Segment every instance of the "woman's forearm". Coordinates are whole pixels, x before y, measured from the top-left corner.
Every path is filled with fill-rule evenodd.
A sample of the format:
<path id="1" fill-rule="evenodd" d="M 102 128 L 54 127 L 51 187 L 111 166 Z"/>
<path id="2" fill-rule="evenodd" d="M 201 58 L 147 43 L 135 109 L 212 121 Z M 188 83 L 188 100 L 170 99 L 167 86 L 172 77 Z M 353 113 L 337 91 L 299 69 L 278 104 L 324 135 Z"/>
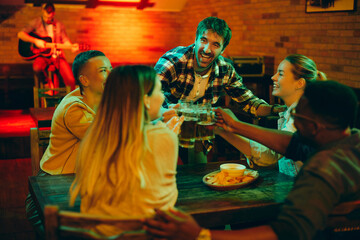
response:
<path id="1" fill-rule="evenodd" d="M 285 154 L 287 148 L 289 144 L 292 137 L 292 133 L 273 129 L 266 128 L 251 124 L 246 123 L 239 121 L 235 121 L 232 125 L 233 132 L 247 138 L 251 139 L 264 145 L 271 149 L 272 149 L 281 154 Z"/>
<path id="2" fill-rule="evenodd" d="M 236 134 L 219 128 L 216 132 L 217 134 L 223 138 L 232 145 L 245 155 L 250 156 L 251 154 L 251 150 L 250 146 L 249 139 L 246 138 Z"/>

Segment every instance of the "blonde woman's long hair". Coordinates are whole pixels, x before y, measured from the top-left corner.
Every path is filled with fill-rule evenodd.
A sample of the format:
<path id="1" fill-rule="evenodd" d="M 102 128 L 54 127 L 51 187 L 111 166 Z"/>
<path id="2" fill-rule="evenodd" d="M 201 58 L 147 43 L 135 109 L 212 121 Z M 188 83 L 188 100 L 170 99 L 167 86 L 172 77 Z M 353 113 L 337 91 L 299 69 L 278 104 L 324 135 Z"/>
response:
<path id="1" fill-rule="evenodd" d="M 90 199 L 89 204 L 94 203 L 101 198 L 110 204 L 114 204 L 113 194 L 106 195 L 102 193 L 104 188 L 109 187 L 117 191 L 117 195 L 124 196 L 130 194 L 129 190 L 136 184 L 144 185 L 142 162 L 145 152 L 148 147 L 146 137 L 146 123 L 150 120 L 145 108 L 143 98 L 145 94 L 151 95 L 155 85 L 156 73 L 153 68 L 147 66 L 137 65 L 135 66 L 125 66 L 115 68 L 109 75 L 105 86 L 103 95 L 95 118 L 80 146 L 77 162 L 75 179 L 70 189 L 70 205 L 74 204 L 75 200 L 78 195 L 82 196 L 87 195 Z"/>

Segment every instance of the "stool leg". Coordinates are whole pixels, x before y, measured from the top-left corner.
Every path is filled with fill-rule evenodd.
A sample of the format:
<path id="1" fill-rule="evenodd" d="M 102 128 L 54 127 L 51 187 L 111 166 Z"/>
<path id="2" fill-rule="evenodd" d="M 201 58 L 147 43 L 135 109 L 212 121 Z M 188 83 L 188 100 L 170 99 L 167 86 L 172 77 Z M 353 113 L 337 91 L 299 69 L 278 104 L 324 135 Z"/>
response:
<path id="1" fill-rule="evenodd" d="M 33 87 L 33 92 L 34 104 L 34 108 L 39 108 L 39 96 L 38 89 L 37 87 Z"/>
<path id="2" fill-rule="evenodd" d="M 54 87 L 55 89 L 54 82 L 54 71 L 49 70 L 48 72 L 49 80 L 48 78 L 49 88 L 53 89 Z M 54 93 L 51 89 L 48 94 L 52 96 L 53 94 L 54 96 Z"/>
<path id="3" fill-rule="evenodd" d="M 60 83 L 58 73 L 56 72 L 52 72 L 52 77 L 54 85 L 54 88 L 58 88 L 60 87 Z M 58 91 L 54 91 L 53 94 L 54 95 L 58 94 L 59 93 Z"/>
<path id="4" fill-rule="evenodd" d="M 43 107 L 42 105 L 43 108 L 47 108 L 47 102 L 46 98 L 43 98 Z"/>
<path id="5" fill-rule="evenodd" d="M 39 77 L 37 73 L 34 73 L 34 86 L 37 88 L 41 87 L 40 86 L 39 81 Z"/>

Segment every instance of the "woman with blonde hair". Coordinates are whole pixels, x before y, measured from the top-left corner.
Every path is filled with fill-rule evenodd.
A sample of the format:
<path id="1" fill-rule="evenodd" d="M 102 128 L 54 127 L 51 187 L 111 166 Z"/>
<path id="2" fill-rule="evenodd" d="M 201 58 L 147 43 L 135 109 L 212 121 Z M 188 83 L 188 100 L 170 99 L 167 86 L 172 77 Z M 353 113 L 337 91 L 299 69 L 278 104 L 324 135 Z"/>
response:
<path id="1" fill-rule="evenodd" d="M 150 67 L 138 65 L 118 67 L 111 72 L 106 83 L 103 96 L 98 109 L 96 117 L 80 147 L 76 169 L 76 177 L 70 189 L 71 197 L 69 205 L 73 205 L 77 196 L 81 196 L 81 212 L 86 213 L 119 216 L 133 216 L 144 217 L 154 213 L 154 208 L 167 209 L 175 204 L 178 193 L 176 185 L 176 167 L 178 156 L 178 142 L 177 135 L 168 128 L 161 121 L 154 125 L 150 121 L 160 117 L 160 109 L 164 100 L 164 96 L 161 90 L 161 83 L 154 70 Z M 118 234 L 116 229 L 110 226 L 102 226 L 95 230 L 106 235 Z"/>
<path id="2" fill-rule="evenodd" d="M 279 113 L 278 129 L 284 131 L 295 132 L 294 119 L 290 117 L 290 113 L 296 106 L 301 96 L 303 95 L 306 84 L 318 80 L 326 80 L 326 75 L 322 72 L 318 71 L 315 63 L 312 59 L 300 54 L 293 54 L 286 57 L 279 65 L 276 74 L 272 76 L 273 84 L 273 88 L 272 95 L 278 97 L 283 100 L 287 108 L 284 112 Z M 226 131 L 222 129 L 217 129 L 217 133 L 233 145 L 243 153 L 244 153 L 251 168 L 262 167 L 274 167 L 278 163 L 280 172 L 294 177 L 298 172 L 302 164 L 301 162 L 294 163 L 292 160 L 288 159 L 259 143 L 244 137 Z"/>

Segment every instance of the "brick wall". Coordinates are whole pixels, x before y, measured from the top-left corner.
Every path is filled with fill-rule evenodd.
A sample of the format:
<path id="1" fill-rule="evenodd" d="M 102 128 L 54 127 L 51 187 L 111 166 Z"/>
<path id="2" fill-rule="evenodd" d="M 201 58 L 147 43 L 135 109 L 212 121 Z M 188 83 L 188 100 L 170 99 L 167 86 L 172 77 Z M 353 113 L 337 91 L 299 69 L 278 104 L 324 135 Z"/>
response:
<path id="1" fill-rule="evenodd" d="M 73 42 L 81 42 L 90 44 L 93 49 L 101 50 L 115 63 L 154 63 L 167 50 L 180 45 L 188 45 L 194 42 L 196 27 L 199 21 L 208 16 L 217 16 L 226 20 L 233 31 L 233 37 L 224 54 L 225 56 L 248 55 L 275 56 L 275 67 L 287 55 L 293 53 L 303 54 L 315 60 L 318 65 L 318 69 L 325 72 L 329 78 L 336 80 L 356 88 L 360 88 L 360 10 L 353 12 L 305 13 L 305 0 L 188 0 L 182 12 L 166 12 L 142 11 L 126 8 L 110 8 L 85 9 L 77 7 L 59 6 L 56 11 L 56 17 L 64 23 Z M 40 14 L 40 8 L 29 5 L 2 7 L 0 11 L 0 63 L 23 63 L 17 52 L 17 42 L 16 33 L 30 19 Z M 76 54 L 66 51 L 68 59 L 71 63 Z"/>
<path id="2" fill-rule="evenodd" d="M 159 12 L 141 11 L 129 8 L 102 8 L 94 9 L 60 5 L 56 9 L 56 17 L 66 26 L 67 32 L 72 42 L 84 43 L 90 45 L 91 49 L 95 49 L 103 51 L 109 58 L 112 62 L 121 63 L 154 63 L 166 51 L 179 44 L 179 30 L 180 26 L 176 19 L 176 15 L 165 12 Z M 25 6 L 19 7 L 8 6 L 1 9 L 0 48 L 0 63 L 14 63 L 23 62 L 17 51 L 17 32 L 31 19 L 36 17 L 41 14 L 40 7 Z M 69 50 L 66 50 L 67 60 L 72 62 L 77 53 L 73 53 Z"/>
<path id="3" fill-rule="evenodd" d="M 241 55 L 275 56 L 275 68 L 289 54 L 296 53 L 303 54 L 315 60 L 319 70 L 325 72 L 329 78 L 359 89 L 360 87 L 360 0 L 357 0 L 358 11 L 351 12 L 305 13 L 305 0 L 228 0 L 224 1 L 210 0 L 187 1 L 186 9 L 181 13 L 192 17 L 187 17 L 183 26 L 185 33 L 180 40 L 184 43 L 192 42 L 195 34 L 192 30 L 198 21 L 207 16 L 212 15 L 226 20 L 233 32 L 233 36 L 224 54 L 230 56 Z"/>

